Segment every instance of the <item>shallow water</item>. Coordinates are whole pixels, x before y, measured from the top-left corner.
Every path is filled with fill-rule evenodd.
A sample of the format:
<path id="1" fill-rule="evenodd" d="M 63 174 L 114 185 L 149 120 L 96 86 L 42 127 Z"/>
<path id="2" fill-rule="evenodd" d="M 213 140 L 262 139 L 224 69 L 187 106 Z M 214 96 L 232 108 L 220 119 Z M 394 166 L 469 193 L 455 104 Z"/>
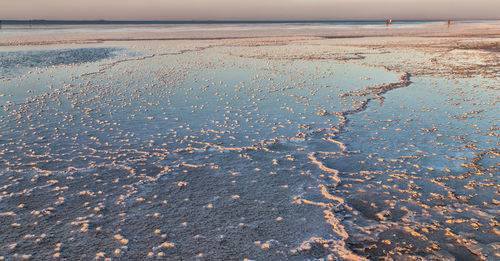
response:
<path id="1" fill-rule="evenodd" d="M 43 67 L 72 64 L 76 64 L 94 62 L 113 57 L 117 49 L 101 47 L 102 48 L 86 48 L 68 49 L 46 50 L 5 51 L 0 51 L 0 79 L 7 78 L 12 78 L 23 74 L 34 68 Z"/>
<path id="2" fill-rule="evenodd" d="M 377 248 L 365 250 L 372 258 L 396 248 L 404 254 L 425 253 L 434 248 L 445 257 L 452 257 L 458 260 L 494 260 L 499 237 L 496 227 L 498 220 L 498 172 L 500 165 L 498 150 L 498 106 L 496 106 L 498 89 L 483 88 L 489 86 L 499 86 L 496 80 L 477 78 L 478 86 L 472 86 L 469 80 L 452 81 L 425 77 L 413 77 L 410 87 L 393 91 L 385 95 L 386 99 L 382 105 L 372 105 L 365 111 L 351 117 L 351 124 L 342 139 L 348 148 L 363 152 L 349 159 L 326 159 L 328 166 L 335 166 L 345 174 L 342 179 L 347 201 L 355 208 L 356 215 L 343 221 L 352 228 L 347 230 L 365 243 L 353 240 L 353 245 L 361 248 L 373 245 L 373 236 L 377 242 L 387 240 L 393 244 L 378 243 Z M 354 170 L 349 164 L 360 164 Z"/>
<path id="3" fill-rule="evenodd" d="M 212 259 L 298 260 L 324 258 L 359 259 L 403 254 L 471 260 L 494 255 L 498 240 L 498 148 L 497 107 L 498 82 L 493 79 L 474 79 L 474 84 L 431 78 L 415 78 L 410 86 L 404 88 L 403 74 L 376 67 L 352 63 L 360 57 L 339 54 L 313 41 L 284 45 L 231 45 L 225 42 L 171 41 L 104 44 L 97 49 L 77 49 L 91 52 L 82 59 L 65 53 L 64 48 L 51 51 L 7 52 L 5 57 L 20 56 L 28 60 L 20 68 L 9 66 L 8 79 L 1 81 L 0 186 L 0 256 L 13 257 L 27 255 L 38 258 L 56 256 L 70 258 L 119 257 L 129 259 L 164 257 L 168 259 Z M 55 62 L 32 63 L 49 54 Z M 41 68 L 26 72 L 33 65 Z M 469 173 L 465 179 L 454 178 Z"/>

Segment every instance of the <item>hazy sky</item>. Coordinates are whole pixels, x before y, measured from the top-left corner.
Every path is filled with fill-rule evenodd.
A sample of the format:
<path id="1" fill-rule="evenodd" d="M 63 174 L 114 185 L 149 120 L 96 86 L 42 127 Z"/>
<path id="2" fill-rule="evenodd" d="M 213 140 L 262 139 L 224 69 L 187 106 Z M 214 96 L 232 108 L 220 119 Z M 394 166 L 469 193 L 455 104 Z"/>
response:
<path id="1" fill-rule="evenodd" d="M 100 19 L 115 20 L 343 20 L 366 19 L 383 19 L 387 17 L 398 19 L 500 19 L 500 0 L 354 0 L 0 0 L 0 20 L 17 19 L 54 19 L 77 20 L 85 19 L 96 20 Z"/>

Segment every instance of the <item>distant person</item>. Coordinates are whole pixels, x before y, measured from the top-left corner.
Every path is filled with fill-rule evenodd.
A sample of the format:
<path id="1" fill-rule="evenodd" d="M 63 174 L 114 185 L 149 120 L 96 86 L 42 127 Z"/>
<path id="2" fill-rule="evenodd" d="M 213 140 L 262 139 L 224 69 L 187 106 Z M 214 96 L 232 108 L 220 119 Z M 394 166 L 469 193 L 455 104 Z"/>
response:
<path id="1" fill-rule="evenodd" d="M 389 24 L 392 24 L 392 19 L 389 19 Z"/>
<path id="2" fill-rule="evenodd" d="M 2 27 L 2 20 L 0 20 L 0 30 Z"/>
<path id="3" fill-rule="evenodd" d="M 452 20 L 448 19 L 448 27 L 450 27 L 451 21 Z"/>

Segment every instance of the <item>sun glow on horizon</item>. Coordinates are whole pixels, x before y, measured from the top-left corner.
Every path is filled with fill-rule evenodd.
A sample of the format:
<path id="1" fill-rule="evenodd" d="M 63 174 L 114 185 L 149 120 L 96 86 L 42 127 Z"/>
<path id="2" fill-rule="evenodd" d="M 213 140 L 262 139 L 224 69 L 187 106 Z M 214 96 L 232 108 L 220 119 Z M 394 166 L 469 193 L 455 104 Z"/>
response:
<path id="1" fill-rule="evenodd" d="M 421 0 L 423 1 L 403 0 L 399 1 L 389 0 L 370 1 L 366 0 L 336 0 L 332 1 L 324 0 L 265 0 L 246 1 L 214 0 L 210 1 L 198 0 L 147 0 L 143 1 L 133 0 L 98 0 L 76 1 L 50 0 L 28 0 L 18 1 L 8 0 L 3 2 L 0 11 L 0 19 L 7 20 L 43 19 L 54 20 L 205 20 L 359 20 L 382 19 L 386 17 L 409 20 L 414 19 L 499 19 L 500 1 L 492 0 L 464 1 L 465 0 L 453 1 L 447 0 L 441 1 Z"/>

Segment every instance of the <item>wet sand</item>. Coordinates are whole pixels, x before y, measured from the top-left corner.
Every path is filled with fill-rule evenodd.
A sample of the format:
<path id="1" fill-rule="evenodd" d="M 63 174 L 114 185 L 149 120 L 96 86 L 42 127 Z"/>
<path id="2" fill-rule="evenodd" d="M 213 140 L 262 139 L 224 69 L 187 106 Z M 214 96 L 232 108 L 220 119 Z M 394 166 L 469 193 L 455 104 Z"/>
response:
<path id="1" fill-rule="evenodd" d="M 190 26 L 179 31 L 150 31 L 141 27 L 139 31 L 73 32 L 0 35 L 2 67 L 0 89 L 0 259 L 60 259 L 77 260 L 100 259 L 134 260 L 153 259 L 180 260 L 494 260 L 500 259 L 499 128 L 499 64 L 500 24 L 456 24 L 448 28 L 444 23 L 397 27 L 297 28 L 283 27 L 251 29 Z"/>

